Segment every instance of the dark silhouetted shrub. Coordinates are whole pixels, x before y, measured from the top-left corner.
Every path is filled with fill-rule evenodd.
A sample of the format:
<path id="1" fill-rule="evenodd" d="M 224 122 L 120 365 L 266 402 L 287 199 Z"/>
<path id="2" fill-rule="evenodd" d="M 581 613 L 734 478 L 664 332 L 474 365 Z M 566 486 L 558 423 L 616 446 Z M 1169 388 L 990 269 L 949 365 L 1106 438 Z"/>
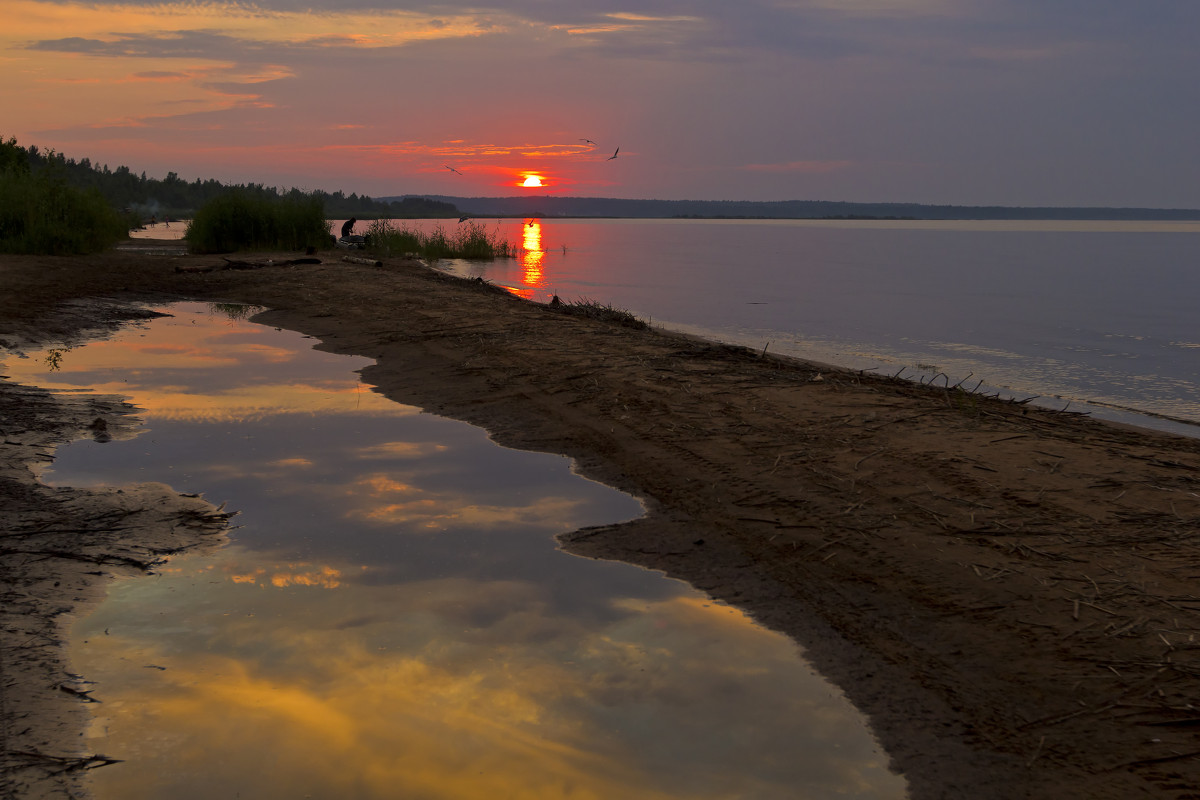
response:
<path id="1" fill-rule="evenodd" d="M 322 200 L 315 195 L 295 194 L 282 197 L 264 193 L 254 193 L 232 188 L 228 193 L 213 199 L 198 210 L 188 227 L 185 237 L 190 251 L 196 253 L 223 253 L 241 250 L 303 250 L 309 247 L 328 247 L 331 243 L 331 235 Z"/>

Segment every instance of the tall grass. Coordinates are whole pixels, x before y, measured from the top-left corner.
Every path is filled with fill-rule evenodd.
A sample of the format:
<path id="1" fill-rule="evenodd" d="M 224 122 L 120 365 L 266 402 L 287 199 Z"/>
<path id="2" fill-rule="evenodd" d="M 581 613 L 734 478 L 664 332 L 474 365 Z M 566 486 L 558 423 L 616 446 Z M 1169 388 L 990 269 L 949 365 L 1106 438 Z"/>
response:
<path id="1" fill-rule="evenodd" d="M 68 185 L 64 174 L 52 167 L 43 168 L 34 173 L 21 165 L 11 164 L 0 170 L 0 252 L 30 254 L 84 254 L 102 251 L 127 237 L 133 220 L 115 210 L 96 190 L 79 190 Z"/>
<path id="2" fill-rule="evenodd" d="M 495 231 L 490 231 L 481 223 L 470 221 L 459 225 L 449 234 L 440 223 L 431 231 L 425 231 L 405 225 L 398 226 L 391 220 L 375 220 L 369 224 L 366 234 L 367 249 L 378 256 L 389 256 L 415 254 L 428 260 L 451 258 L 486 260 L 515 256 L 515 249 Z"/>
<path id="3" fill-rule="evenodd" d="M 192 253 L 222 253 L 240 250 L 303 250 L 309 247 L 327 247 L 330 243 L 330 229 L 320 196 L 299 194 L 281 197 L 232 189 L 226 193 L 205 204 L 195 214 L 184 237 Z"/>

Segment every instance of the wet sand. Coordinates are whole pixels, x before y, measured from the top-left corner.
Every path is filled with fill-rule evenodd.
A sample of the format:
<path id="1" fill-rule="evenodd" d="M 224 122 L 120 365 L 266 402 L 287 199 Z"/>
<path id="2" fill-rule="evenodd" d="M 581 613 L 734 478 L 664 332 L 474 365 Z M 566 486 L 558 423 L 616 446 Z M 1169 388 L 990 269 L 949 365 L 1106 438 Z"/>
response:
<path id="1" fill-rule="evenodd" d="M 923 386 L 571 314 L 518 299 L 485 283 L 450 278 L 411 260 L 387 260 L 379 266 L 344 262 L 340 252 L 320 253 L 320 264 L 287 264 L 296 254 L 238 256 L 266 267 L 231 270 L 222 258 L 170 255 L 173 244 L 141 240 L 129 251 L 84 258 L 0 257 L 0 338 L 7 347 L 62 342 L 118 322 L 130 301 L 202 300 L 259 304 L 271 309 L 256 320 L 312 335 L 323 349 L 376 359 L 362 377 L 392 399 L 485 427 L 504 446 L 570 454 L 583 474 L 636 495 L 648 504 L 644 519 L 563 536 L 563 547 L 580 555 L 638 563 L 682 579 L 796 639 L 812 662 L 865 713 L 915 798 L 1192 798 L 1199 783 L 1200 649 L 1200 442 L 983 397 L 957 388 Z M 96 435 L 95 418 L 118 431 L 126 409 L 111 397 L 98 408 L 29 402 L 30 390 L 4 384 L 0 484 L 5 536 L 0 563 L 5 602 L 0 692 L 4 780 L 47 790 L 98 762 L 46 760 L 46 756 L 83 759 L 68 733 L 83 704 L 57 646 L 77 595 L 84 604 L 95 592 L 64 592 L 56 572 L 84 563 L 84 573 L 135 570 L 165 551 L 211 541 L 222 520 L 203 501 L 152 488 L 164 518 L 197 520 L 174 543 L 115 529 L 113 509 L 92 493 L 46 489 L 27 468 L 71 436 Z M 78 531 L 51 544 L 30 538 L 38 527 Z M 35 712 L 19 706 L 32 687 L 53 688 Z M 45 631 L 37 658 L 24 658 L 31 630 Z M 53 738 L 43 724 L 52 706 L 65 716 Z M 64 524 L 63 501 L 94 522 Z"/>

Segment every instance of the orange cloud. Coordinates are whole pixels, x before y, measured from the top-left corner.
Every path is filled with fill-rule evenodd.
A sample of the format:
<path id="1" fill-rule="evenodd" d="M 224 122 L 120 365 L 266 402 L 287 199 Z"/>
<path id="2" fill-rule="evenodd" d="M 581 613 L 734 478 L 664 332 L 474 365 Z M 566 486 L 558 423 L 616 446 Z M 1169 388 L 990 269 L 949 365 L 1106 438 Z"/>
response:
<path id="1" fill-rule="evenodd" d="M 556 26 L 556 29 L 565 30 L 569 35 L 578 36 L 646 30 L 654 33 L 652 26 L 661 26 L 667 23 L 684 23 L 695 24 L 704 22 L 703 18 L 692 16 L 655 16 L 623 12 L 605 14 L 604 16 L 613 21 L 566 27 Z"/>
<path id="2" fill-rule="evenodd" d="M 651 783 L 609 747 L 601 751 L 589 746 L 569 716 L 546 707 L 546 685 L 564 685 L 563 670 L 551 667 L 513 673 L 522 680 L 509 687 L 416 659 L 399 657 L 382 659 L 356 645 L 338 644 L 333 661 L 317 666 L 311 676 L 262 673 L 250 665 L 224 657 L 200 654 L 191 662 L 156 673 L 140 695 L 146 702 L 110 703 L 112 726 L 131 731 L 147 725 L 138 718 L 153 713 L 158 726 L 187 731 L 190 741 L 209 743 L 200 749 L 172 749 L 178 770 L 206 770 L 203 760 L 219 742 L 223 768 L 246 792 L 261 793 L 265 779 L 280 797 L 316 792 L 328 796 L 390 797 L 397 796 L 463 797 L 554 796 L 567 786 L 578 800 L 636 796 L 656 800 L 675 795 L 651 789 Z M 277 761 L 268 776 L 261 767 L 261 744 L 270 740 Z M 111 775 L 118 797 L 131 790 L 136 775 Z M 119 699 L 138 697 L 127 691 Z M 203 679 L 216 673 L 221 680 Z"/>
<path id="3" fill-rule="evenodd" d="M 498 14 L 485 20 L 472 14 L 444 15 L 435 20 L 423 13 L 398 10 L 345 11 L 271 10 L 256 5 L 231 2 L 169 2 L 150 5 L 127 3 L 45 2 L 41 0 L 5 0 L 5 24 L 0 32 L 0 62 L 5 64 L 6 80 L 0 83 L 0 105 L 12 115 L 36 118 L 40 130 L 132 127 L 122 120 L 152 119 L 183 104 L 192 112 L 229 110 L 261 99 L 232 88 L 238 85 L 251 85 L 296 77 L 292 69 L 281 64 L 293 53 L 335 48 L 362 50 L 403 46 L 419 42 L 477 36 L 503 27 Z"/>
<path id="4" fill-rule="evenodd" d="M 298 457 L 296 458 L 290 458 L 282 459 L 272 462 L 270 465 L 282 467 L 296 467 L 305 468 L 314 466 L 314 462 L 307 458 Z"/>
<path id="5" fill-rule="evenodd" d="M 340 584 L 341 571 L 332 567 L 327 566 L 296 572 L 284 572 L 276 573 L 271 576 L 271 584 L 276 587 L 299 586 L 313 586 L 325 588 L 337 588 Z"/>
<path id="6" fill-rule="evenodd" d="M 83 380 L 94 392 L 124 396 L 141 409 L 140 417 L 186 420 L 243 420 L 283 414 L 349 411 L 368 411 L 396 417 L 420 413 L 417 409 L 392 402 L 376 392 L 367 391 L 354 377 L 338 380 L 303 382 L 283 380 L 240 383 L 231 387 L 218 379 L 214 385 L 208 371 L 242 363 L 283 364 L 300 356 L 294 349 L 254 339 L 268 330 L 251 323 L 230 323 L 197 335 L 197 326 L 179 324 L 160 328 L 152 345 L 139 338 L 107 340 L 76 349 L 58 349 L 54 368 L 48 367 L 50 350 L 30 354 L 30 358 L 11 361 L 5 368 L 12 377 L 52 389 L 68 389 L 78 385 L 80 372 L 87 376 Z M 172 385 L 141 385 L 137 379 L 140 369 L 169 368 L 178 375 Z M 95 374 L 113 375 L 108 382 L 95 381 Z"/>
<path id="7" fill-rule="evenodd" d="M 473 36 L 495 29 L 475 15 L 443 15 L 435 20 L 423 13 L 398 10 L 361 12 L 297 10 L 272 10 L 259 6 L 228 2 L 169 2 L 148 6 L 125 3 L 93 4 L 82 2 L 46 3 L 39 0 L 10 0 L 6 5 L 9 17 L 0 41 L 33 42 L 59 39 L 65 33 L 77 39 L 106 43 L 136 40 L 140 37 L 178 37 L 182 32 L 211 31 L 244 41 L 290 43 L 336 42 L 339 46 L 382 47 L 432 40 Z"/>
<path id="8" fill-rule="evenodd" d="M 797 664 L 794 644 L 779 634 L 765 632 L 744 614 L 701 597 L 613 599 L 618 612 L 609 624 L 560 616 L 543 606 L 529 584 L 451 579 L 394 587 L 352 586 L 281 615 L 276 592 L 239 593 L 241 613 L 218 630 L 166 640 L 157 629 L 131 642 L 125 633 L 89 637 L 88 662 L 107 665 L 116 679 L 88 665 L 107 701 L 91 709 L 104 722 L 91 728 L 95 751 L 140 753 L 138 770 L 98 771 L 95 779 L 109 797 L 132 796 L 157 774 L 205 774 L 217 758 L 222 780 L 252 796 L 405 797 L 508 797 L 637 798 L 838 795 L 838 787 L 855 787 L 865 796 L 902 796 L 903 780 L 889 774 L 856 713 L 826 682 Z M 642 751 L 655 737 L 695 737 L 681 752 L 667 757 Z M 770 766 L 735 788 L 722 778 L 757 763 Z M 270 750 L 272 769 L 263 769 L 263 753 Z M 131 665 L 146 663 L 165 666 L 157 671 Z M 714 645 L 729 657 L 713 660 Z"/>
<path id="9" fill-rule="evenodd" d="M 281 588 L 292 586 L 305 586 L 331 589 L 341 586 L 342 571 L 331 566 L 313 566 L 305 564 L 288 564 L 274 571 L 261 567 L 245 572 L 228 574 L 230 581 L 235 584 L 266 586 Z"/>
<path id="10" fill-rule="evenodd" d="M 377 444 L 355 449 L 356 456 L 363 459 L 423 458 L 435 453 L 443 452 L 448 449 L 446 445 L 434 442 L 409 442 L 398 441 Z"/>

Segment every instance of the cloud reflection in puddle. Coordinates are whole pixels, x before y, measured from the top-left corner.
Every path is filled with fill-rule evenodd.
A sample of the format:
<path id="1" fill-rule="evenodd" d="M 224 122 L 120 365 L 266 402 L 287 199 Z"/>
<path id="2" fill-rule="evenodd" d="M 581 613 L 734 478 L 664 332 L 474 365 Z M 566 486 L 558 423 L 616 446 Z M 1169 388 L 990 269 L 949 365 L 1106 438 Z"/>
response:
<path id="1" fill-rule="evenodd" d="M 93 774 L 97 798 L 350 797 L 791 798 L 797 796 L 902 798 L 904 781 L 890 774 L 856 710 L 800 660 L 795 644 L 679 583 L 635 567 L 571 557 L 554 547 L 554 533 L 630 518 L 641 512 L 637 500 L 575 475 L 564 457 L 500 449 L 480 430 L 388 401 L 349 377 L 358 360 L 321 353 L 298 335 L 206 314 L 204 307 L 181 305 L 170 318 L 64 354 L 53 373 L 13 377 L 37 385 L 85 386 L 122 393 L 145 410 L 142 435 L 119 443 L 80 442 L 62 450 L 50 480 L 62 484 L 162 480 L 242 512 L 230 545 L 213 555 L 176 558 L 158 576 L 120 582 L 99 610 L 76 626 L 75 667 L 98 682 L 99 712 L 88 746 L 125 761 Z"/>

